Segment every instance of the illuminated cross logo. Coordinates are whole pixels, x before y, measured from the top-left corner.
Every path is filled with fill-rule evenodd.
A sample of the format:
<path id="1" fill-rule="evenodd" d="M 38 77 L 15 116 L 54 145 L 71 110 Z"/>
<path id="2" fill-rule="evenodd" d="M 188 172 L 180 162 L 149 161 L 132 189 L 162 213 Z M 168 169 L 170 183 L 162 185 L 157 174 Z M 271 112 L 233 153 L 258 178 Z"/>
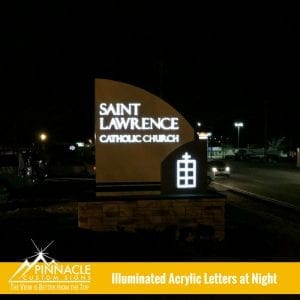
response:
<path id="1" fill-rule="evenodd" d="M 177 160 L 177 188 L 195 188 L 196 186 L 196 170 L 197 164 L 195 159 L 191 159 L 191 155 L 190 155 L 186 152 L 182 157 L 182 159 Z"/>

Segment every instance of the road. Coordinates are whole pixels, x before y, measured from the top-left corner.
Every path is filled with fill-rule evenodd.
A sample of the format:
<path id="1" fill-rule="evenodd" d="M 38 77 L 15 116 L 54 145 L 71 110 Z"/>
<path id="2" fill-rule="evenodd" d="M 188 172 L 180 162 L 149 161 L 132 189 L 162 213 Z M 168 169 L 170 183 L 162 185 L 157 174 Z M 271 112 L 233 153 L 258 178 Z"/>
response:
<path id="1" fill-rule="evenodd" d="M 223 191 L 229 189 L 229 187 L 233 187 L 262 196 L 267 197 L 292 204 L 299 207 L 300 205 L 300 169 L 298 169 L 294 166 L 290 164 L 275 164 L 271 165 L 255 162 L 241 162 L 231 161 L 227 163 L 231 166 L 232 173 L 230 178 L 216 178 L 212 184 L 218 191 Z"/>

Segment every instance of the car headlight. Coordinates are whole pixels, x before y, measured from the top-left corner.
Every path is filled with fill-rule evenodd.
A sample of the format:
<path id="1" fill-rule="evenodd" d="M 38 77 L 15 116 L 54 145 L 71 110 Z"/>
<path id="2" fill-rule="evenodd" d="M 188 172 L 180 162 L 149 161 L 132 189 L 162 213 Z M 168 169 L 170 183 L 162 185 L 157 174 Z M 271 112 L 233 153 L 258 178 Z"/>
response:
<path id="1" fill-rule="evenodd" d="M 216 167 L 213 167 L 212 170 L 212 172 L 217 172 L 218 171 Z"/>
<path id="2" fill-rule="evenodd" d="M 226 168 L 225 166 L 225 170 L 226 172 L 230 172 L 230 167 L 227 166 Z"/>

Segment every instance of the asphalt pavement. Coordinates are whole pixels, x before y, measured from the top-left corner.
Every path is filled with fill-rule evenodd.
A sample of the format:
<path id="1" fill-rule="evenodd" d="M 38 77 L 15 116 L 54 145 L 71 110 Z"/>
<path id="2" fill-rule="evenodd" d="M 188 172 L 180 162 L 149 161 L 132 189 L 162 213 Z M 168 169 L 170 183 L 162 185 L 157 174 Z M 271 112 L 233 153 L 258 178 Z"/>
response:
<path id="1" fill-rule="evenodd" d="M 229 178 L 219 177 L 214 180 L 212 184 L 218 191 L 223 191 L 227 190 L 231 187 L 237 188 L 257 195 L 292 204 L 298 207 L 300 206 L 300 169 L 296 168 L 295 164 L 289 163 L 268 164 L 257 162 L 251 162 L 229 161 L 228 163 L 231 168 L 231 175 Z"/>

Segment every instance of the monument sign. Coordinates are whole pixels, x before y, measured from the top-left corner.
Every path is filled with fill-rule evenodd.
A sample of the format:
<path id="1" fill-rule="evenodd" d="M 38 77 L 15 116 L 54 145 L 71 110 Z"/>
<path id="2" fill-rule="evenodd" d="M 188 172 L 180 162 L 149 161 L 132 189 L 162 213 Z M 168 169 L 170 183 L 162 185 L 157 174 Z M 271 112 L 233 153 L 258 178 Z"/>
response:
<path id="1" fill-rule="evenodd" d="M 190 142 L 194 140 L 194 130 L 185 118 L 168 103 L 156 96 L 140 88 L 127 84 L 115 81 L 103 79 L 96 79 L 95 84 L 95 131 L 96 153 L 96 182 L 101 185 L 110 184 L 116 185 L 125 184 L 144 184 L 159 183 L 161 180 L 161 164 L 168 154 L 185 143 Z"/>

